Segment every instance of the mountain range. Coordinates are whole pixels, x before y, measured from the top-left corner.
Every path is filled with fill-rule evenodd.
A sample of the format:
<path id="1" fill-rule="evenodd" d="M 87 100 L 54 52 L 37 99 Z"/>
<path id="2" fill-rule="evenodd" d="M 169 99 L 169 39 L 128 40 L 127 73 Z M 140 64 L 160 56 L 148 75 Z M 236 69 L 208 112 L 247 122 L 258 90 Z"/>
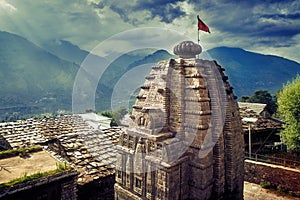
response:
<path id="1" fill-rule="evenodd" d="M 22 37 L 5 32 L 0 32 L 0 86 L 1 84 L 0 93 L 0 120 L 10 120 L 7 118 L 17 118 L 19 115 L 52 112 L 53 110 L 66 109 L 70 109 L 70 103 L 74 78 L 79 68 L 79 65 L 63 60 L 57 56 L 48 52 Z"/>
<path id="2" fill-rule="evenodd" d="M 215 60 L 223 67 L 226 69 L 225 73 L 229 76 L 229 80 L 231 84 L 235 89 L 234 91 L 237 96 L 240 97 L 244 95 L 249 96 L 253 94 L 257 90 L 266 90 L 273 94 L 282 88 L 284 84 L 296 77 L 296 73 L 300 73 L 300 64 L 294 61 L 283 58 L 278 56 L 270 55 L 266 55 L 253 52 L 246 51 L 242 49 L 238 48 L 218 47 L 208 50 L 209 55 Z"/>
<path id="3" fill-rule="evenodd" d="M 39 46 L 20 36 L 10 33 L 0 31 L 0 100 L 0 121 L 5 120 L 13 120 L 20 117 L 26 117 L 33 114 L 50 113 L 54 113 L 63 110 L 70 111 L 72 104 L 72 93 L 74 81 L 81 64 L 90 53 L 67 41 L 59 40 L 48 41 Z M 247 51 L 239 48 L 223 47 L 217 47 L 207 51 L 213 60 L 216 60 L 225 70 L 234 89 L 234 93 L 238 96 L 247 95 L 252 95 L 254 91 L 260 89 L 267 90 L 273 93 L 282 88 L 283 84 L 295 77 L 300 71 L 300 64 L 296 62 L 277 56 L 265 55 Z M 140 76 L 133 78 L 143 80 L 145 75 L 150 71 L 151 67 L 143 64 L 156 62 L 175 57 L 164 50 L 150 49 L 145 49 L 139 51 L 131 52 L 124 54 L 118 58 L 108 67 L 99 81 L 96 93 L 96 111 L 105 110 L 110 109 L 111 96 L 116 85 L 122 77 L 138 66 L 143 66 L 146 68 Z M 92 54 L 92 58 L 97 61 L 106 59 Z M 96 79 L 99 77 L 94 77 L 92 72 L 89 78 Z"/>

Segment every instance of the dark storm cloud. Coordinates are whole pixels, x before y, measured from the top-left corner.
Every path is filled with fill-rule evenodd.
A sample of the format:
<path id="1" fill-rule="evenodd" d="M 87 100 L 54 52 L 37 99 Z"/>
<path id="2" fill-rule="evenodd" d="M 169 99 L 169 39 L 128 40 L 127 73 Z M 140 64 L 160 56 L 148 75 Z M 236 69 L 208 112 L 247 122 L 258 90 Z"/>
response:
<path id="1" fill-rule="evenodd" d="M 298 13 L 284 14 L 269 14 L 261 15 L 261 17 L 267 18 L 271 19 L 270 18 L 278 20 L 279 19 L 284 19 L 299 20 L 300 18 L 300 12 L 296 12 Z"/>
<path id="2" fill-rule="evenodd" d="M 293 41 L 285 42 L 283 42 L 274 44 L 274 41 L 273 40 L 269 40 L 261 39 L 263 40 L 259 40 L 259 44 L 261 45 L 268 46 L 272 46 L 276 48 L 289 47 L 291 47 L 295 45 L 297 43 Z"/>
<path id="3" fill-rule="evenodd" d="M 129 16 L 130 5 L 115 3 L 112 1 L 101 1 L 103 2 L 96 3 L 92 3 L 92 6 L 97 9 L 101 10 L 105 8 L 106 7 L 110 8 L 113 12 L 117 13 L 124 22 L 128 22 L 134 24 L 135 19 L 131 19 L 127 16 Z"/>
<path id="4" fill-rule="evenodd" d="M 241 0 L 211 0 L 207 1 L 199 0 L 141 0 L 129 2 L 122 2 L 118 0 L 105 0 L 97 5 L 98 9 L 102 9 L 108 7 L 119 15 L 124 22 L 132 24 L 135 26 L 144 25 L 150 22 L 156 22 L 165 23 L 171 26 L 178 27 L 182 25 L 182 27 L 195 27 L 197 22 L 197 14 L 210 28 L 211 34 L 208 38 L 212 44 L 217 45 L 220 43 L 227 45 L 253 49 L 257 48 L 261 49 L 276 48 L 286 48 L 290 47 L 296 49 L 300 31 L 300 0 Z M 296 57 L 297 57 L 296 50 L 288 50 Z M 175 19 L 178 19 L 177 24 Z"/>
<path id="5" fill-rule="evenodd" d="M 277 53 L 299 61 L 300 21 L 300 0 L 191 0 L 136 0 L 132 1 L 110 0 L 80 0 L 75 1 L 61 0 L 42 1 L 38 0 L 25 1 L 21 0 L 0 0 L 0 28 L 6 31 L 16 33 L 25 37 L 38 44 L 48 40 L 57 39 L 62 39 L 70 41 L 86 49 L 91 49 L 101 41 L 113 35 L 133 28 L 158 27 L 173 29 L 193 38 L 197 33 L 197 14 L 209 26 L 211 34 L 202 33 L 201 37 L 207 44 L 206 48 L 212 48 L 218 46 L 234 46 L 256 51 Z"/>
<path id="6" fill-rule="evenodd" d="M 231 34 L 235 36 L 253 38 L 255 42 L 259 43 L 259 39 L 264 38 L 275 46 L 285 42 L 289 43 L 292 38 L 300 33 L 300 23 L 299 0 L 289 0 L 285 1 L 273 0 L 262 1 L 258 0 L 249 1 L 223 0 L 213 0 L 208 3 L 200 3 L 195 0 L 188 0 L 195 5 L 196 10 L 203 14 L 204 18 L 207 18 L 208 25 L 211 26 L 212 31 L 216 29 L 221 32 Z"/>
<path id="7" fill-rule="evenodd" d="M 105 6 L 104 2 L 95 3 L 93 2 L 90 4 L 95 8 L 99 9 L 103 9 Z"/>
<path id="8" fill-rule="evenodd" d="M 125 9 L 123 9 L 119 7 L 116 5 L 111 5 L 110 8 L 111 10 L 119 14 L 122 20 L 126 22 L 130 22 L 130 19 L 128 18 L 128 14 Z"/>
<path id="9" fill-rule="evenodd" d="M 147 20 L 151 20 L 156 17 L 162 22 L 168 23 L 172 23 L 174 19 L 178 18 L 179 17 L 185 16 L 186 14 L 179 5 L 177 5 L 178 2 L 182 2 L 184 0 L 171 0 L 167 1 L 159 0 L 155 0 L 139 1 L 135 3 L 132 4 L 124 2 L 122 3 L 119 1 L 105 0 L 107 1 L 102 1 L 98 3 L 94 3 L 92 4 L 95 8 L 100 9 L 104 9 L 102 8 L 108 7 L 115 12 L 119 14 L 119 15 L 125 22 L 134 23 L 138 22 L 140 20 L 136 17 L 138 16 L 134 16 L 128 17 L 134 12 L 144 12 L 142 11 L 150 12 L 150 17 L 147 18 Z"/>
<path id="10" fill-rule="evenodd" d="M 291 28 L 286 28 L 282 29 L 281 27 L 272 27 L 264 30 L 259 33 L 253 34 L 254 36 L 258 35 L 259 36 L 263 36 L 274 37 L 278 38 L 283 37 L 285 39 L 287 39 L 296 35 L 300 33 L 300 28 L 294 27 L 295 28 L 289 27 Z"/>
<path id="11" fill-rule="evenodd" d="M 187 14 L 183 11 L 182 11 L 180 6 L 175 4 L 179 3 L 177 2 L 181 2 L 184 0 L 171 0 L 167 1 L 161 0 L 151 0 L 149 1 L 140 1 L 134 8 L 134 10 L 147 10 L 151 12 L 153 19 L 154 17 L 158 17 L 160 18 L 162 22 L 170 23 L 175 19 L 179 17 L 185 16 Z"/>
<path id="12" fill-rule="evenodd" d="M 158 17 L 162 19 L 160 20 L 163 22 L 169 23 L 173 22 L 173 20 L 179 17 L 185 16 L 186 13 L 182 11 L 180 7 L 170 4 L 168 4 L 163 7 L 151 8 L 148 9 L 151 11 L 153 19 L 154 17 Z"/>

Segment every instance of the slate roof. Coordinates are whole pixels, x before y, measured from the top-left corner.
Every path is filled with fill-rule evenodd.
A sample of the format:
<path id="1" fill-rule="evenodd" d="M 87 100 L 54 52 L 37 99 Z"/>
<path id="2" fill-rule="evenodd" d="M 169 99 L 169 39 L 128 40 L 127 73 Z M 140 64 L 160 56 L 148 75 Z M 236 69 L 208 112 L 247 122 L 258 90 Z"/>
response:
<path id="1" fill-rule="evenodd" d="M 239 108 L 247 110 L 245 109 L 248 109 L 253 111 L 257 114 L 260 115 L 265 109 L 267 105 L 268 104 L 255 103 L 239 102 L 238 103 Z"/>
<path id="2" fill-rule="evenodd" d="M 264 110 L 265 110 L 266 104 L 252 103 L 250 103 L 238 102 L 240 114 L 241 118 L 257 118 L 257 120 L 254 124 L 253 122 L 252 126 L 251 126 L 253 130 L 257 130 L 276 129 L 281 129 L 282 127 L 283 122 L 280 121 L 272 118 L 270 117 L 265 117 L 261 115 Z M 242 121 L 243 129 L 244 131 L 248 131 L 248 126 L 247 122 Z"/>
<path id="3" fill-rule="evenodd" d="M 114 164 L 116 160 L 116 150 L 114 147 L 119 140 L 119 136 L 123 131 L 119 128 L 112 128 L 104 129 L 98 120 L 89 120 L 95 118 L 94 114 L 92 114 L 87 117 L 86 115 L 63 115 L 54 117 L 34 118 L 13 122 L 0 123 L 0 145 L 4 143 L 3 148 L 7 148 L 9 143 L 11 148 L 15 149 L 23 147 L 29 147 L 35 145 L 40 145 L 54 157 L 61 161 L 66 161 L 75 168 L 79 172 L 78 181 L 79 184 L 84 184 L 98 178 L 114 173 Z"/>

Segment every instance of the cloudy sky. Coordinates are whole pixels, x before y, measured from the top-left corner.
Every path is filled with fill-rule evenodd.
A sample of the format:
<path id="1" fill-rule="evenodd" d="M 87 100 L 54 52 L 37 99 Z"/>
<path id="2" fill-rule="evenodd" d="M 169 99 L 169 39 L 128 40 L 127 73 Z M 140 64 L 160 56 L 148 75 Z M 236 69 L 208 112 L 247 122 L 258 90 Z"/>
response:
<path id="1" fill-rule="evenodd" d="M 197 41 L 197 14 L 210 28 L 211 34 L 201 32 L 200 37 L 205 49 L 221 46 L 237 47 L 266 54 L 273 54 L 291 59 L 300 62 L 300 0 L 294 0 L 215 0 L 135 0 L 129 1 L 115 0 L 0 0 L 0 30 L 15 33 L 23 36 L 37 44 L 41 44 L 48 40 L 59 39 L 68 40 L 86 50 L 91 50 L 102 41 L 123 31 L 146 27 L 160 27 L 175 30 Z"/>

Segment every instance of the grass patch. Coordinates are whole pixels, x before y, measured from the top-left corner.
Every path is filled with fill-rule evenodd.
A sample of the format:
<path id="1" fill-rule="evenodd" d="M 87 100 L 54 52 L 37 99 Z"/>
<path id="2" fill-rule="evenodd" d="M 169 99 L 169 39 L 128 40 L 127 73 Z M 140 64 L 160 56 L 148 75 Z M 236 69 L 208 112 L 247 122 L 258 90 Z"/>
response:
<path id="1" fill-rule="evenodd" d="M 260 186 L 265 189 L 268 189 L 280 195 L 286 196 L 285 195 L 296 197 L 300 197 L 300 192 L 291 191 L 287 189 L 284 185 L 280 185 L 280 184 L 278 185 L 272 184 L 269 182 L 262 181 L 261 183 L 260 181 Z"/>
<path id="2" fill-rule="evenodd" d="M 55 170 L 60 171 L 65 171 L 70 169 L 72 168 L 65 163 L 67 162 L 58 162 L 60 163 L 56 163 L 56 167 L 57 169 Z"/>
<path id="3" fill-rule="evenodd" d="M 12 149 L 3 151 L 0 151 L 0 159 L 7 158 L 11 157 L 16 156 L 22 153 L 31 153 L 35 152 L 42 151 L 42 147 L 40 146 L 34 146 L 30 147 L 16 149 Z"/>
<path id="4" fill-rule="evenodd" d="M 266 182 L 262 181 L 261 183 L 260 181 L 260 186 L 265 189 L 271 189 L 271 183 L 270 182 Z"/>
<path id="5" fill-rule="evenodd" d="M 276 189 L 278 192 L 283 193 L 288 193 L 289 191 L 285 188 L 286 187 L 282 185 L 278 185 Z"/>
<path id="6" fill-rule="evenodd" d="M 30 175 L 28 175 L 25 173 L 22 177 L 18 178 L 15 179 L 6 183 L 4 183 L 0 184 L 0 188 L 3 187 L 10 187 L 16 184 L 23 183 L 37 179 L 48 176 L 53 175 L 60 172 L 67 171 L 72 169 L 72 167 L 67 165 L 66 162 L 62 162 L 64 163 L 56 163 L 56 169 L 54 170 L 49 171 L 45 172 L 38 172 L 34 174 Z"/>

